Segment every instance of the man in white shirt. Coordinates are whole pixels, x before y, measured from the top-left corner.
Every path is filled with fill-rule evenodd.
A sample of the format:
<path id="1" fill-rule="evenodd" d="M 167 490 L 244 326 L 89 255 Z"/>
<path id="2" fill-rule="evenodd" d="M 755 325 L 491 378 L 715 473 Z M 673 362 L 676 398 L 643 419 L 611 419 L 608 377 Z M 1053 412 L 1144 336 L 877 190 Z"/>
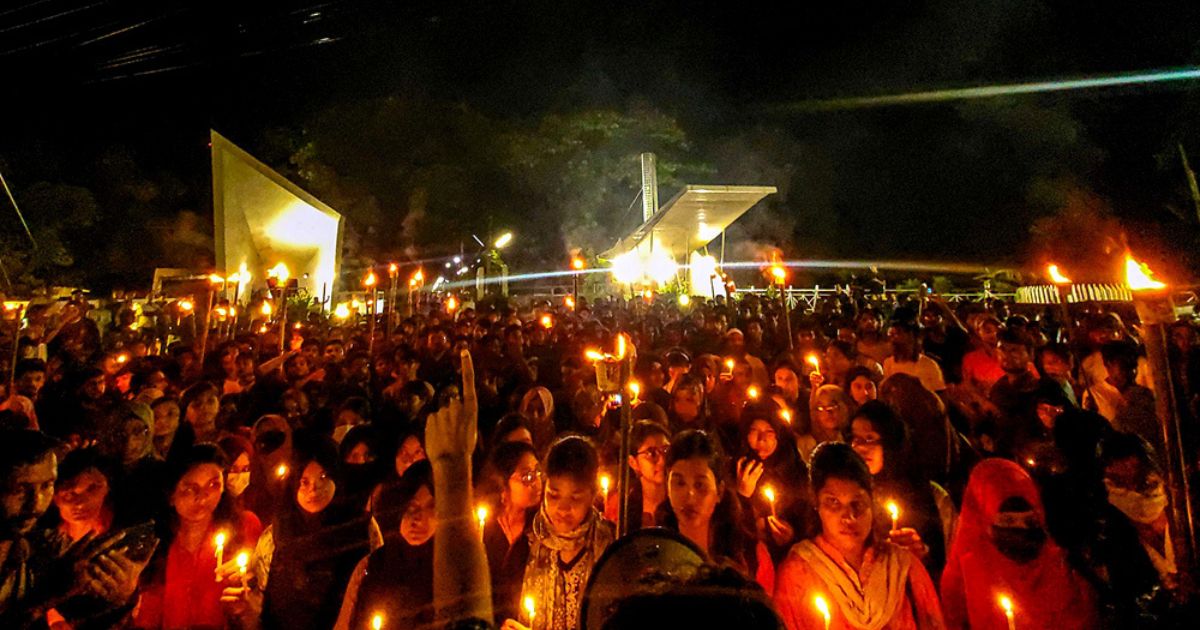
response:
<path id="1" fill-rule="evenodd" d="M 885 378 L 898 373 L 907 374 L 918 378 L 924 387 L 934 393 L 941 394 L 946 388 L 941 368 L 934 360 L 920 352 L 920 338 L 921 330 L 919 324 L 913 321 L 900 320 L 892 322 L 888 332 L 888 336 L 892 349 L 892 355 L 884 359 L 883 366 Z"/>

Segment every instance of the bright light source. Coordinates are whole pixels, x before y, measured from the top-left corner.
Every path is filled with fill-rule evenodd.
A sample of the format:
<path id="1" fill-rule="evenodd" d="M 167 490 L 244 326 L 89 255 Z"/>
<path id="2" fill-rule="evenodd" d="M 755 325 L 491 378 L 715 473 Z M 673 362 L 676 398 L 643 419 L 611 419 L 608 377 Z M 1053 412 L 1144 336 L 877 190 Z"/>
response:
<path id="1" fill-rule="evenodd" d="M 284 262 L 279 262 L 268 271 L 268 277 L 276 278 L 280 284 L 286 283 L 290 277 L 290 271 Z"/>
<path id="2" fill-rule="evenodd" d="M 377 277 L 372 269 L 363 280 L 363 285 L 368 288 L 374 287 L 377 282 Z"/>
<path id="3" fill-rule="evenodd" d="M 194 308 L 194 303 L 189 299 L 179 300 L 178 305 L 180 309 L 185 312 L 191 312 Z"/>
<path id="4" fill-rule="evenodd" d="M 397 274 L 399 268 L 397 264 L 393 262 L 389 264 L 388 269 L 389 275 L 393 275 Z"/>
<path id="5" fill-rule="evenodd" d="M 461 264 L 462 260 L 461 256 L 454 256 L 452 260 L 454 264 Z"/>
<path id="6" fill-rule="evenodd" d="M 494 247 L 498 249 L 502 249 L 511 243 L 513 239 L 513 235 L 512 232 L 506 232 L 499 236 L 494 243 Z"/>
<path id="7" fill-rule="evenodd" d="M 333 313 L 336 318 L 341 319 L 347 319 L 351 314 L 349 306 L 345 303 L 339 303 L 335 308 Z"/>
<path id="8" fill-rule="evenodd" d="M 222 284 L 225 282 L 225 278 L 220 277 L 222 276 L 215 274 L 210 274 L 209 279 L 210 283 L 215 284 Z"/>
<path id="9" fill-rule="evenodd" d="M 1127 253 L 1125 260 L 1125 266 L 1126 284 L 1132 291 L 1162 289 L 1168 286 L 1164 283 L 1153 278 L 1153 273 L 1145 263 L 1139 262 Z"/>
<path id="10" fill-rule="evenodd" d="M 1049 264 L 1047 267 L 1047 273 L 1053 284 L 1060 285 L 1070 284 L 1071 280 L 1062 274 L 1057 264 Z"/>
<path id="11" fill-rule="evenodd" d="M 270 303 L 265 300 L 262 305 L 261 310 L 262 315 L 270 317 L 273 311 L 272 307 Z"/>
<path id="12" fill-rule="evenodd" d="M 679 305 L 685 307 L 689 305 L 691 300 L 687 294 L 679 294 L 678 301 Z"/>
<path id="13" fill-rule="evenodd" d="M 631 284 L 640 280 L 643 274 L 643 269 L 641 261 L 636 251 L 631 251 L 620 255 L 612 260 L 611 271 L 612 275 L 619 283 L 626 284 Z"/>
<path id="14" fill-rule="evenodd" d="M 574 257 L 571 262 L 571 265 L 573 269 L 578 271 L 583 270 L 585 266 L 585 262 L 582 258 Z"/>
<path id="15" fill-rule="evenodd" d="M 678 268 L 677 263 L 669 256 L 661 250 L 655 250 L 650 255 L 645 264 L 646 275 L 651 279 L 660 284 L 666 284 L 676 275 Z"/>

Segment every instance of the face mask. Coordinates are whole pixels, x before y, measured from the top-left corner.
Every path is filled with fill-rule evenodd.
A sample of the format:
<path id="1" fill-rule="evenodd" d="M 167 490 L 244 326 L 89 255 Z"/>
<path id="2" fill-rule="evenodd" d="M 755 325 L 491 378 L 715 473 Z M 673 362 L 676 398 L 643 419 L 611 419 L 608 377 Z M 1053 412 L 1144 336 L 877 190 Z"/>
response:
<path id="1" fill-rule="evenodd" d="M 226 479 L 226 488 L 232 496 L 237 497 L 241 495 L 246 489 L 250 481 L 250 472 L 242 473 L 228 473 Z"/>
<path id="2" fill-rule="evenodd" d="M 1144 493 L 1119 487 L 1108 479 L 1103 479 L 1108 493 L 1108 502 L 1133 521 L 1144 524 L 1151 523 L 1159 518 L 1167 506 L 1167 498 L 1163 485 L 1159 484 Z"/>

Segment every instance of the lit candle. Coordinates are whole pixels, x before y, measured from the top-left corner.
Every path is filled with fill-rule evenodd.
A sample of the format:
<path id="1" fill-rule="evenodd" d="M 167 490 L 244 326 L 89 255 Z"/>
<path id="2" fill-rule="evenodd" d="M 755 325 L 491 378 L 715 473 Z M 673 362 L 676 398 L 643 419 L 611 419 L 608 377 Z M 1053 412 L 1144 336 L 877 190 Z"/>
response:
<path id="1" fill-rule="evenodd" d="M 724 365 L 726 369 L 726 374 L 732 375 L 735 365 L 735 360 L 731 358 L 725 360 Z"/>
<path id="2" fill-rule="evenodd" d="M 553 319 L 549 314 L 543 315 L 540 319 L 540 323 L 544 328 L 549 329 L 553 328 Z"/>
<path id="3" fill-rule="evenodd" d="M 780 410 L 780 418 L 787 424 L 792 424 L 792 415 L 790 411 L 786 409 Z"/>
<path id="4" fill-rule="evenodd" d="M 887 501 L 886 508 L 890 515 L 892 520 L 892 530 L 898 530 L 899 509 L 897 503 L 894 501 Z"/>
<path id="5" fill-rule="evenodd" d="M 1006 595 L 1001 595 L 998 599 L 998 603 L 1003 610 L 1007 621 L 1008 630 L 1015 630 L 1014 609 L 1013 601 Z"/>
<path id="6" fill-rule="evenodd" d="M 483 536 L 483 532 L 489 515 L 489 511 L 486 505 L 479 505 L 476 509 L 476 516 L 478 523 L 481 537 Z"/>
<path id="7" fill-rule="evenodd" d="M 282 479 L 286 477 L 288 473 L 288 467 L 284 464 L 280 464 L 276 470 L 276 474 L 279 479 Z"/>
<path id="8" fill-rule="evenodd" d="M 812 367 L 815 374 L 820 374 L 820 367 L 819 358 L 814 354 L 807 355 L 806 360 Z"/>
<path id="9" fill-rule="evenodd" d="M 214 539 L 216 562 L 218 569 L 223 563 L 224 551 L 227 538 L 225 531 L 220 531 L 215 535 Z"/>
<path id="10" fill-rule="evenodd" d="M 527 626 L 532 627 L 536 612 L 536 606 L 534 598 L 531 596 L 525 596 L 523 599 L 523 607 L 527 617 Z"/>
<path id="11" fill-rule="evenodd" d="M 249 558 L 249 554 L 243 551 L 237 555 L 236 560 L 240 582 L 243 589 L 246 585 L 246 577 Z"/>
<path id="12" fill-rule="evenodd" d="M 636 405 L 639 401 L 640 387 L 639 383 L 635 381 L 630 381 L 629 385 L 629 389 L 631 393 L 631 403 Z"/>
<path id="13" fill-rule="evenodd" d="M 825 630 L 829 630 L 831 623 L 831 615 L 829 607 L 825 598 L 821 595 L 816 595 L 814 598 L 814 605 L 821 614 L 824 620 L 824 626 Z"/>
<path id="14" fill-rule="evenodd" d="M 752 385 L 747 388 L 747 395 L 748 399 L 753 400 L 758 400 L 760 396 L 760 389 L 756 386 Z"/>
<path id="15" fill-rule="evenodd" d="M 372 616 L 371 626 L 373 630 L 381 630 L 383 627 L 384 619 L 383 614 L 377 613 Z"/>
<path id="16" fill-rule="evenodd" d="M 776 504 L 776 494 L 774 490 L 771 486 L 768 485 L 763 488 L 763 494 L 770 506 L 772 516 L 776 516 L 775 502 Z"/>
<path id="17" fill-rule="evenodd" d="M 601 474 L 599 479 L 603 500 L 606 504 L 611 484 L 611 477 L 606 474 Z"/>

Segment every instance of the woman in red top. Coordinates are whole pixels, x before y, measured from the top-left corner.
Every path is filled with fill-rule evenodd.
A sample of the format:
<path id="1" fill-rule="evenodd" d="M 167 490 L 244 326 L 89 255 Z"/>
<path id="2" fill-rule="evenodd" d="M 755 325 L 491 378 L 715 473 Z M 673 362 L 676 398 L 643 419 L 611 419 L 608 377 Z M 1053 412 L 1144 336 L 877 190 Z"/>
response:
<path id="1" fill-rule="evenodd" d="M 941 580 L 941 593 L 948 627 L 978 630 L 1006 630 L 1010 625 L 1000 603 L 1000 597 L 1008 597 L 1013 607 L 1015 626 L 1019 628 L 1053 628 L 1060 630 L 1094 628 L 1099 626 L 1094 596 L 1086 581 L 1067 566 L 1066 552 L 1046 535 L 1044 510 L 1038 490 L 1028 473 L 1014 462 L 1002 459 L 985 459 L 971 473 L 947 564 Z"/>
<path id="2" fill-rule="evenodd" d="M 173 629 L 192 628 L 224 628 L 228 625 L 220 600 L 224 585 L 217 580 L 216 542 L 218 533 L 225 533 L 224 563 L 232 562 L 239 552 L 253 550 L 262 528 L 257 518 L 249 512 L 234 510 L 230 496 L 225 492 L 224 475 L 227 463 L 222 451 L 214 444 L 197 444 L 168 465 L 166 482 L 169 494 L 170 512 L 162 521 L 161 542 L 155 557 L 142 576 L 141 601 L 132 626 L 139 628 Z"/>
<path id="3" fill-rule="evenodd" d="M 821 531 L 817 536 L 795 545 L 778 570 L 774 597 L 778 612 L 789 630 L 853 629 L 876 630 L 940 629 L 945 627 L 935 588 L 921 562 L 910 552 L 889 542 L 879 532 L 886 531 L 886 525 L 877 528 L 871 474 L 861 458 L 848 444 L 823 442 L 813 453 L 810 472 L 811 486 L 815 494 Z"/>

